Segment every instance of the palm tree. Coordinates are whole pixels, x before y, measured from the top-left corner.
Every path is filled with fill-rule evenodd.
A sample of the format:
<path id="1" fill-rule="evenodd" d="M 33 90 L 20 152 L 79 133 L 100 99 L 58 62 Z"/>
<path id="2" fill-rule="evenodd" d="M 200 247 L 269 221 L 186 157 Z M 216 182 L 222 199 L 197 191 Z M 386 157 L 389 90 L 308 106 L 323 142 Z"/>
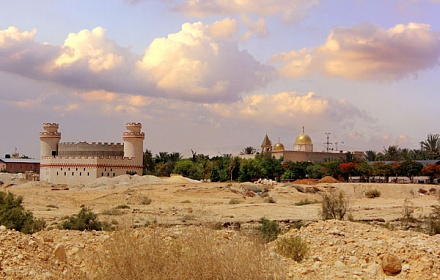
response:
<path id="1" fill-rule="evenodd" d="M 427 136 L 427 140 L 420 142 L 422 151 L 426 151 L 430 159 L 435 159 L 439 157 L 440 151 L 440 134 L 430 134 Z"/>
<path id="2" fill-rule="evenodd" d="M 182 157 L 182 155 L 178 152 L 174 152 L 168 155 L 168 159 L 173 162 L 175 162 L 179 161 Z"/>
<path id="3" fill-rule="evenodd" d="M 367 161 L 376 161 L 377 159 L 377 152 L 372 150 L 368 150 L 364 152 L 365 157 Z"/>
<path id="4" fill-rule="evenodd" d="M 169 156 L 168 152 L 159 152 L 159 154 L 156 154 L 155 157 L 155 162 L 158 163 L 160 162 L 165 163 L 169 160 Z"/>
<path id="5" fill-rule="evenodd" d="M 244 148 L 241 152 L 240 154 L 243 155 L 247 155 L 254 154 L 256 153 L 256 149 L 251 146 Z"/>
<path id="6" fill-rule="evenodd" d="M 384 159 L 390 161 L 399 161 L 401 158 L 401 149 L 396 145 L 392 145 L 385 149 L 385 147 L 383 151 L 384 157 Z"/>

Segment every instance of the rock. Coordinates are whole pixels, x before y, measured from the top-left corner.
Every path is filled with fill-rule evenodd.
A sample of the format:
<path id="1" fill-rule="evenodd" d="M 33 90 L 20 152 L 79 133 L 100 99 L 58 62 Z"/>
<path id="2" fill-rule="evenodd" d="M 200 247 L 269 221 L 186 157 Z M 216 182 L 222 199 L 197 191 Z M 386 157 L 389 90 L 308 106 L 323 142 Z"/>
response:
<path id="1" fill-rule="evenodd" d="M 61 244 L 58 244 L 55 249 L 54 251 L 54 255 L 55 259 L 62 262 L 67 263 L 67 256 L 65 246 Z"/>
<path id="2" fill-rule="evenodd" d="M 385 253 L 382 258 L 382 268 L 385 274 L 389 276 L 396 275 L 400 273 L 402 269 L 402 266 L 400 261 L 396 256 L 389 253 Z"/>
<path id="3" fill-rule="evenodd" d="M 0 231 L 3 231 L 7 229 L 6 226 L 2 225 L 0 225 Z"/>

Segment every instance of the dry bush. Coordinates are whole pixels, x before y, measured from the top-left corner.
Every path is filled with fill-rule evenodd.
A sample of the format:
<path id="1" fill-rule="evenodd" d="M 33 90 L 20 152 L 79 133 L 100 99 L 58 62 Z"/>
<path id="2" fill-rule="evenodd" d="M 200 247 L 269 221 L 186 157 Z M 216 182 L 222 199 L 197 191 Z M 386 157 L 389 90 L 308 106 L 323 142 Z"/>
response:
<path id="1" fill-rule="evenodd" d="M 349 202 L 345 195 L 342 191 L 336 192 L 338 193 L 332 192 L 328 194 L 324 192 L 323 197 L 321 213 L 321 218 L 324 220 L 334 219 L 343 220 L 346 214 L 349 209 Z"/>
<path id="2" fill-rule="evenodd" d="M 316 200 L 308 200 L 307 198 L 302 200 L 300 200 L 299 202 L 293 203 L 295 204 L 293 205 L 300 206 L 311 204 L 315 204 L 320 203 L 319 201 L 315 199 Z"/>
<path id="3" fill-rule="evenodd" d="M 381 196 L 381 192 L 379 190 L 375 189 L 370 189 L 365 192 L 365 197 L 370 198 L 380 197 Z"/>
<path id="4" fill-rule="evenodd" d="M 284 256 L 292 259 L 298 262 L 302 261 L 306 256 L 307 255 L 309 250 L 306 241 L 301 238 L 301 236 L 290 236 L 288 237 L 283 237 L 279 238 L 276 242 L 276 252 Z"/>
<path id="5" fill-rule="evenodd" d="M 232 205 L 236 204 L 240 204 L 240 200 L 237 198 L 232 198 L 229 202 L 229 204 L 233 204 Z"/>
<path id="6" fill-rule="evenodd" d="M 90 279 L 148 279 L 152 280 L 159 279 L 286 279 L 285 270 L 270 257 L 268 252 L 263 245 L 254 242 L 242 236 L 236 236 L 229 240 L 219 236 L 218 232 L 205 228 L 185 228 L 178 234 L 167 232 L 165 228 L 156 227 L 152 229 L 122 231 L 118 232 L 104 244 L 104 248 L 93 256 L 94 274 Z"/>

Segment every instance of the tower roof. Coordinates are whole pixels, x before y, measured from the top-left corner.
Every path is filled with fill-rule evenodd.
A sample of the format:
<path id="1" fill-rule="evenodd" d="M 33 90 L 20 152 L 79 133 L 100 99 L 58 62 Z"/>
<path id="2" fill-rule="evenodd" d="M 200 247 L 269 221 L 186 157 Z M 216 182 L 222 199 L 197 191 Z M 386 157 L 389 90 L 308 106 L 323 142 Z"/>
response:
<path id="1" fill-rule="evenodd" d="M 272 144 L 269 138 L 268 139 L 268 135 L 266 134 L 264 139 L 261 145 L 261 147 L 273 146 L 272 145 Z"/>

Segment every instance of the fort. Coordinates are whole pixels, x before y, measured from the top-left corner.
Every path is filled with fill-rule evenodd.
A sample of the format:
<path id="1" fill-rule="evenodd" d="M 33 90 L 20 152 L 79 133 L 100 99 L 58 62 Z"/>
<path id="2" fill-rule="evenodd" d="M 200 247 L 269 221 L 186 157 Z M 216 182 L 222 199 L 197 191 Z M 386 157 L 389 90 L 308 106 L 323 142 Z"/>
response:
<path id="1" fill-rule="evenodd" d="M 139 123 L 126 123 L 126 130 L 123 134 L 123 143 L 108 143 L 94 142 L 90 143 L 84 142 L 61 142 L 61 133 L 58 131 L 59 123 L 43 123 L 43 132 L 40 132 L 40 180 L 56 184 L 84 184 L 94 180 L 100 177 L 114 177 L 126 174 L 133 174 L 142 175 L 143 169 L 143 141 L 146 135 L 141 131 L 142 125 Z"/>

